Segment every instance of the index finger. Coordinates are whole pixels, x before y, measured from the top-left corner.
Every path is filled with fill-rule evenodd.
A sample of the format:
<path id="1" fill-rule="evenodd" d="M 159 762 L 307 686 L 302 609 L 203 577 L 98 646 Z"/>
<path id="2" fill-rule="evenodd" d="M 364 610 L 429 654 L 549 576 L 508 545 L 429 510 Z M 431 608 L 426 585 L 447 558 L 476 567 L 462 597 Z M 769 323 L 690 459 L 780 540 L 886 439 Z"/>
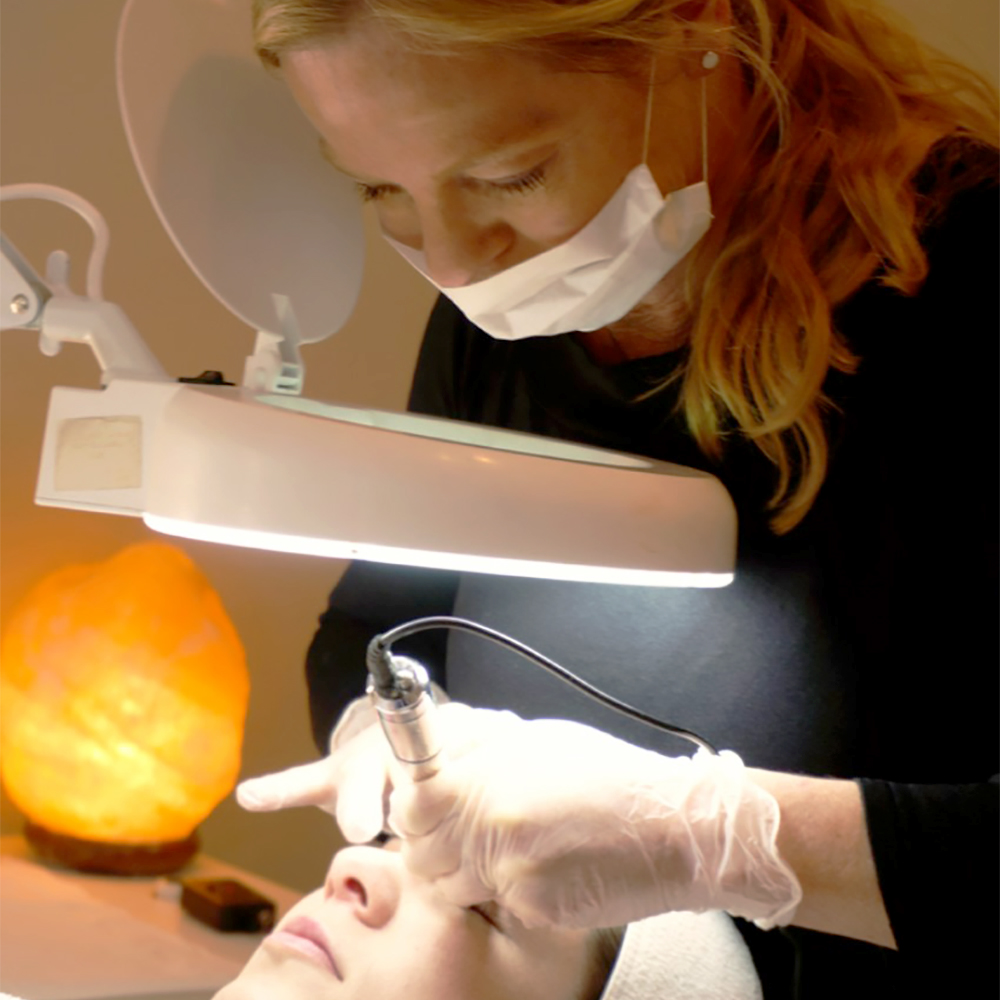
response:
<path id="1" fill-rule="evenodd" d="M 282 771 L 246 780 L 238 785 L 236 791 L 237 802 L 246 810 L 263 812 L 302 806 L 319 806 L 332 811 L 336 801 L 336 790 L 331 781 L 329 761 L 322 759 L 311 763 L 295 766 Z"/>

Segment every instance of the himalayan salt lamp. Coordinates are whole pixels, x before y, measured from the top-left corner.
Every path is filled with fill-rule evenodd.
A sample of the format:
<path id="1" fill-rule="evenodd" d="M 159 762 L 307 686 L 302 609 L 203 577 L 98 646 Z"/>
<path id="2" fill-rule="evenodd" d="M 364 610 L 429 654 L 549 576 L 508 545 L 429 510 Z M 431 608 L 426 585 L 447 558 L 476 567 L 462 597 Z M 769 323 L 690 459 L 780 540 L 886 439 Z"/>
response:
<path id="1" fill-rule="evenodd" d="M 11 799 L 28 820 L 26 835 L 42 856 L 87 871 L 156 874 L 178 869 L 197 851 L 197 826 L 235 786 L 250 684 L 242 644 L 215 591 L 193 562 L 178 548 L 160 541 L 132 545 L 100 564 L 64 567 L 41 581 L 14 610 L 0 643 L 0 775 Z"/>

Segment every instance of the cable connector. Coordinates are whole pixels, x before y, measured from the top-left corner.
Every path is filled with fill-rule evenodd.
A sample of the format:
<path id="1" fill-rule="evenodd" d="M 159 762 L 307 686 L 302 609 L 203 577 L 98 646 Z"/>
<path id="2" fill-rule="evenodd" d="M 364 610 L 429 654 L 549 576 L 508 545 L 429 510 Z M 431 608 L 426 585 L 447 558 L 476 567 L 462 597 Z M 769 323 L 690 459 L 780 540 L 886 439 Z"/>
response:
<path id="1" fill-rule="evenodd" d="M 366 690 L 377 712 L 383 730 L 397 760 L 406 767 L 414 781 L 420 781 L 440 771 L 440 756 L 443 744 L 436 716 L 436 707 L 428 673 L 420 663 L 407 657 L 394 655 L 383 649 L 383 655 L 377 657 L 376 671 L 369 672 Z"/>

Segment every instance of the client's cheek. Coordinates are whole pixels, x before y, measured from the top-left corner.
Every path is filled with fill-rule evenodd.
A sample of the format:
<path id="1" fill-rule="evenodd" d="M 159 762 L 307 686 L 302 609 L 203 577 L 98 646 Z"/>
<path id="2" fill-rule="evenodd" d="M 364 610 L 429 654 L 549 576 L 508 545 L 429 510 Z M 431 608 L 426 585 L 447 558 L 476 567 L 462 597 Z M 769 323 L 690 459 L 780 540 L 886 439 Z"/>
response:
<path id="1" fill-rule="evenodd" d="M 429 905 L 425 895 L 420 901 L 405 897 L 395 920 L 381 932 L 372 935 L 372 942 L 381 957 L 368 965 L 373 974 L 360 995 L 388 1000 L 486 1000 L 493 997 L 492 991 L 484 995 L 484 985 L 493 977 L 492 932 L 482 919 L 450 904 Z"/>
<path id="2" fill-rule="evenodd" d="M 503 996 L 525 1000 L 575 1000 L 579 995 L 591 967 L 592 955 L 589 931 L 571 930 L 560 928 L 526 929 L 522 927 L 520 932 L 513 928 L 508 938 L 509 946 L 497 952 L 497 964 L 503 967 L 500 976 L 506 984 L 507 992 Z"/>

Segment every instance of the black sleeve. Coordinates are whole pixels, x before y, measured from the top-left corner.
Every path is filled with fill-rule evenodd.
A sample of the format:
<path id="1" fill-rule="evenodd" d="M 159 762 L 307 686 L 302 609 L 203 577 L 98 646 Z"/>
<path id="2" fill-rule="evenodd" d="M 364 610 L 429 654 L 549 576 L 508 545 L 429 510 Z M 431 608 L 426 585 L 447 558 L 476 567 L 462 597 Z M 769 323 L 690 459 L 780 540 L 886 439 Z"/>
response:
<path id="1" fill-rule="evenodd" d="M 307 653 L 306 672 L 313 739 L 321 753 L 325 753 L 331 730 L 346 705 L 363 693 L 366 675 L 365 656 L 368 643 L 376 634 L 414 618 L 451 613 L 458 584 L 458 573 L 358 562 L 351 564 L 331 594 Z M 455 417 L 454 359 L 462 318 L 446 300 L 439 300 L 430 318 L 418 360 L 408 410 L 434 416 Z M 446 688 L 445 663 L 446 631 L 434 629 L 403 640 L 395 648 L 425 664 L 435 682 Z"/>
<path id="2" fill-rule="evenodd" d="M 974 969 L 982 965 L 996 987 L 996 949 L 1000 934 L 997 895 L 1000 872 L 997 847 L 1000 830 L 1000 788 L 995 780 L 976 785 L 913 785 L 867 780 L 861 782 L 878 878 L 897 945 L 917 977 L 940 975 L 940 970 Z M 983 996 L 997 994 L 984 985 Z"/>
<path id="3" fill-rule="evenodd" d="M 997 607 L 1000 600 L 1000 566 L 997 385 L 999 353 L 996 277 L 1000 269 L 995 224 L 1000 207 L 996 185 L 964 194 L 950 207 L 948 224 L 930 239 L 930 272 L 922 293 L 913 300 L 913 321 L 901 332 L 912 337 L 923 327 L 931 332 L 930 343 L 917 340 L 885 361 L 895 369 L 900 393 L 886 396 L 885 407 L 895 413 L 892 468 L 896 470 L 892 515 L 900 540 L 893 551 L 896 575 L 878 605 L 885 620 L 885 697 L 880 727 L 891 759 L 896 731 L 920 729 L 884 774 L 894 780 L 861 780 L 870 840 L 882 895 L 901 955 L 924 996 L 937 995 L 948 974 L 988 977 L 981 995 L 998 995 L 996 949 L 1000 934 L 998 843 L 1000 839 L 1000 796 L 996 779 L 988 780 L 997 767 Z M 940 995 L 963 991 L 957 978 Z M 927 405 L 922 411 L 911 404 L 918 395 Z M 919 773 L 906 765 L 919 758 Z"/>

